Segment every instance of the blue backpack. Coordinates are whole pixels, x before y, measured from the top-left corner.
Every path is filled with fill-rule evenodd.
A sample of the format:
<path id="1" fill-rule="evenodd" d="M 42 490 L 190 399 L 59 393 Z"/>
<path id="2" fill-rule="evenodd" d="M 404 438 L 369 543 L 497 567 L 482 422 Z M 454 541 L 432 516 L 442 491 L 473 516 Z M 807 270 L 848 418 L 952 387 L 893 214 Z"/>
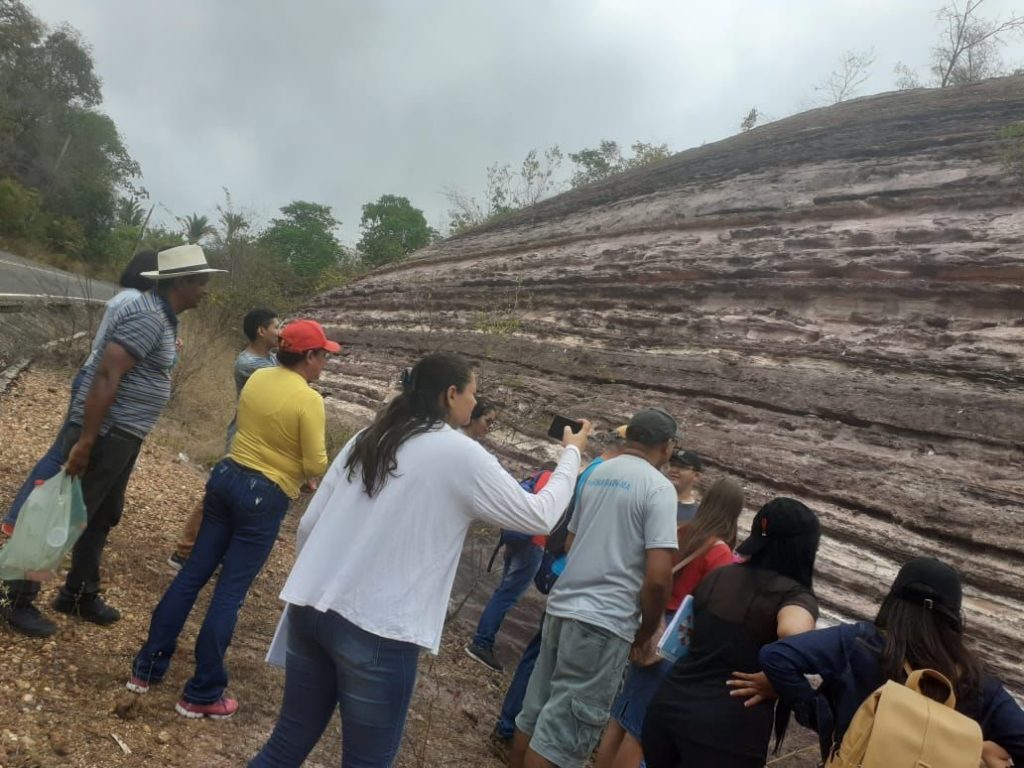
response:
<path id="1" fill-rule="evenodd" d="M 503 546 L 515 546 L 531 542 L 535 535 L 505 529 L 501 529 L 498 541 L 488 563 L 487 571 L 490 572 L 500 550 Z M 545 470 L 540 470 L 530 477 L 519 482 L 520 486 L 527 492 L 532 494 L 536 492 L 536 485 Z"/>

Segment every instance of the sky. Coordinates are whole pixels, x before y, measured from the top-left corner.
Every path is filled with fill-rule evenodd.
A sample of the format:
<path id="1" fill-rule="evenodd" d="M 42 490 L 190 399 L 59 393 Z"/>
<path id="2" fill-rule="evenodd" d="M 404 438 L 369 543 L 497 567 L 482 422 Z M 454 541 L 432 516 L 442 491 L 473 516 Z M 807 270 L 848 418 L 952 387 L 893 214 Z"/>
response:
<path id="1" fill-rule="evenodd" d="M 407 196 L 436 228 L 446 223 L 446 187 L 482 196 L 487 166 L 495 162 L 518 164 L 530 149 L 556 145 L 569 153 L 610 138 L 627 147 L 636 140 L 668 144 L 675 152 L 733 135 L 751 106 L 776 119 L 823 104 L 823 95 L 814 89 L 837 67 L 842 51 L 873 49 L 875 60 L 861 95 L 893 90 L 895 64 L 901 60 L 926 78 L 931 49 L 941 30 L 934 14 L 941 0 L 603 0 L 127 0 L 25 0 L 46 24 L 71 23 L 93 48 L 95 67 L 103 82 L 104 105 L 143 171 L 143 183 L 156 207 L 153 218 L 168 223 L 192 212 L 214 216 L 227 187 L 236 206 L 265 223 L 293 199 L 329 204 L 343 224 L 338 235 L 348 244 L 357 241 L 361 206 L 385 193 Z M 1018 36 L 1003 52 L 1008 64 L 1024 65 L 1024 40 Z M 987 16 L 1010 15 L 1014 0 L 986 0 Z"/>

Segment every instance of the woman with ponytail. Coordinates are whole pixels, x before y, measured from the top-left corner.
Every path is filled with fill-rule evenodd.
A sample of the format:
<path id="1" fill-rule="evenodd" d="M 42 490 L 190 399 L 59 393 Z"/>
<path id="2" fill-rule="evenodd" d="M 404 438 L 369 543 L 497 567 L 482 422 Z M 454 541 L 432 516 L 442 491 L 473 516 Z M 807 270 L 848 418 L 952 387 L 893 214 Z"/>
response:
<path id="1" fill-rule="evenodd" d="M 453 581 L 468 527 L 475 519 L 525 533 L 548 533 L 568 505 L 591 427 L 588 421 L 578 434 L 566 429 L 558 465 L 544 489 L 535 495 L 526 492 L 479 443 L 463 433 L 476 405 L 476 375 L 467 361 L 454 353 L 433 353 L 402 374 L 402 391 L 336 457 L 298 526 L 296 562 L 280 596 L 288 604 L 270 652 L 271 661 L 285 660 L 286 675 L 283 702 L 275 730 L 249 768 L 300 766 L 321 736 L 336 707 L 342 716 L 343 767 L 391 766 L 400 745 L 421 648 L 437 653 Z"/>

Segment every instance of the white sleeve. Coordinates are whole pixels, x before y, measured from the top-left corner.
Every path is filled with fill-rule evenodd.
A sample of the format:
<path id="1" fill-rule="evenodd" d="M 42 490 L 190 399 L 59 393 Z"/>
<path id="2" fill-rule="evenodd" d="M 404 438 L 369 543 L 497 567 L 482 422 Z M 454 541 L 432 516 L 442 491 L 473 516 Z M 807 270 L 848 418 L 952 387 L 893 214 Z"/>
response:
<path id="1" fill-rule="evenodd" d="M 544 488 L 537 494 L 529 493 L 500 465 L 495 457 L 478 445 L 479 452 L 473 453 L 472 494 L 473 516 L 503 528 L 524 533 L 548 534 L 561 518 L 571 499 L 581 460 L 580 451 L 571 445 L 563 449 L 557 466 Z"/>
<path id="2" fill-rule="evenodd" d="M 322 479 L 299 523 L 296 536 L 296 556 L 300 553 L 310 533 L 313 529 L 330 500 L 337 485 L 344 480 L 343 476 L 346 471 L 345 464 L 356 436 L 354 436 L 337 455 Z"/>

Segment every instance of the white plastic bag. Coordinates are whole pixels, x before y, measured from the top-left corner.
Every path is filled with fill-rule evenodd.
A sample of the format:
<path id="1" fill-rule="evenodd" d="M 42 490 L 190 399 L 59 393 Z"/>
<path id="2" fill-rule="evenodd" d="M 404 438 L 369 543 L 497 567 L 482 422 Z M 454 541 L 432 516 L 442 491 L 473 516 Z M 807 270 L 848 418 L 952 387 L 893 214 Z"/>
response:
<path id="1" fill-rule="evenodd" d="M 0 578 L 39 581 L 52 578 L 64 557 L 72 548 L 86 527 L 87 515 L 80 479 L 69 477 L 62 469 L 57 475 L 34 488 L 23 505 L 12 536 L 0 551 Z"/>

